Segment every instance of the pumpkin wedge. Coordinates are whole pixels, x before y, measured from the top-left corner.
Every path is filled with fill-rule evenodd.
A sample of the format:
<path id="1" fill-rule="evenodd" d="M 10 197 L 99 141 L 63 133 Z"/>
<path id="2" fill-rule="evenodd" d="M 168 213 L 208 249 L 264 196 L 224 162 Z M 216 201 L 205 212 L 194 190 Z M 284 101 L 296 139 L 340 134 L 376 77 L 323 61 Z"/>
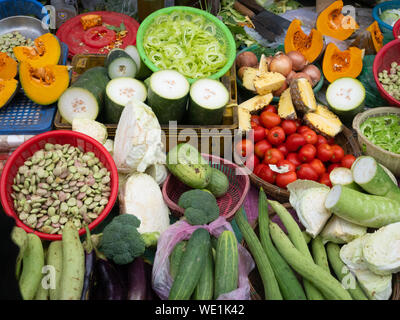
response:
<path id="1" fill-rule="evenodd" d="M 350 47 L 356 47 L 360 49 L 364 49 L 366 55 L 376 55 L 383 46 L 383 35 L 380 29 L 377 21 L 375 21 L 365 30 L 359 32 L 355 39 L 350 45 Z"/>
<path id="2" fill-rule="evenodd" d="M 26 96 L 36 103 L 42 105 L 48 105 L 56 102 L 62 94 L 68 87 L 69 83 L 69 75 L 67 66 L 59 65 L 49 65 L 37 68 L 33 66 L 28 62 L 21 62 L 19 70 L 19 77 L 21 84 Z"/>
<path id="3" fill-rule="evenodd" d="M 362 70 L 363 64 L 363 50 L 356 47 L 351 47 L 346 50 L 342 51 L 333 43 L 329 43 L 326 49 L 323 60 L 323 73 L 326 79 L 331 82 L 344 77 L 357 78 L 360 74 Z"/>
<path id="4" fill-rule="evenodd" d="M 295 18 L 291 23 L 286 34 L 284 42 L 285 53 L 288 53 L 292 51 L 297 51 L 303 54 L 309 63 L 311 63 L 317 59 L 321 54 L 323 50 L 324 46 L 324 42 L 322 33 L 315 29 L 312 29 L 308 35 L 302 30 L 301 25 L 301 21 Z"/>
<path id="5" fill-rule="evenodd" d="M 18 85 L 18 81 L 14 79 L 5 80 L 1 79 L 0 80 L 0 108 L 1 108 L 7 105 L 12 99 L 15 95 L 17 91 Z"/>
<path id="6" fill-rule="evenodd" d="M 17 62 L 6 53 L 2 52 L 0 52 L 0 79 L 7 80 L 15 78 L 17 74 L 18 66 Z"/>
<path id="7" fill-rule="evenodd" d="M 339 40 L 345 40 L 351 36 L 359 27 L 354 18 L 349 15 L 342 15 L 343 1 L 337 0 L 334 2 L 319 14 L 316 23 L 316 28 L 325 36 L 329 36 Z"/>
<path id="8" fill-rule="evenodd" d="M 36 67 L 42 67 L 48 65 L 54 65 L 58 64 L 60 59 L 61 53 L 61 47 L 58 40 L 52 33 L 47 33 L 39 37 L 34 40 L 35 47 L 22 46 L 16 47 L 13 50 L 15 56 L 19 62 L 25 61 L 29 62 L 31 66 Z"/>

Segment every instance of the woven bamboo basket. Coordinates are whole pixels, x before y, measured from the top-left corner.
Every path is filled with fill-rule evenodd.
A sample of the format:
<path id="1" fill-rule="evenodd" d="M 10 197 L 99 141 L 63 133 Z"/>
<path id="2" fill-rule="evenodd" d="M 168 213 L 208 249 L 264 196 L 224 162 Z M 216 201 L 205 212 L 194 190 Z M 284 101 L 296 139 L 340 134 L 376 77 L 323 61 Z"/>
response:
<path id="1" fill-rule="evenodd" d="M 289 196 L 290 194 L 288 190 L 269 183 L 263 180 L 247 169 L 247 171 L 250 176 L 250 182 L 258 188 L 262 187 L 267 195 L 280 202 L 284 203 L 289 201 Z M 344 150 L 346 154 L 352 154 L 357 157 L 361 155 L 361 150 L 359 144 L 356 139 L 356 133 L 350 129 L 344 126 L 342 131 L 335 139 L 337 144 L 341 146 Z M 235 155 L 235 160 L 238 165 L 243 166 L 243 162 Z"/>
<path id="2" fill-rule="evenodd" d="M 370 142 L 363 134 L 360 129 L 360 127 L 368 118 L 392 114 L 400 116 L 400 108 L 394 107 L 380 107 L 378 108 L 371 109 L 359 114 L 354 118 L 353 123 L 353 128 L 357 134 L 359 144 L 364 154 L 372 156 L 381 164 L 388 168 L 392 173 L 398 177 L 400 177 L 400 154 L 393 153 L 386 150 Z"/>
<path id="3" fill-rule="evenodd" d="M 261 278 L 258 271 L 256 267 L 249 275 L 250 292 L 252 300 L 264 300 L 264 289 Z M 400 273 L 398 273 L 393 275 L 392 286 L 392 295 L 390 300 L 400 300 Z M 276 214 L 274 210 L 269 206 L 269 213 L 270 219 L 273 219 Z M 257 221 L 252 225 L 257 235 L 259 234 Z M 293 209 L 289 202 L 282 205 L 289 210 Z M 249 249 L 246 243 L 242 240 L 242 244 L 248 251 Z M 300 281 L 301 277 L 297 275 Z"/>

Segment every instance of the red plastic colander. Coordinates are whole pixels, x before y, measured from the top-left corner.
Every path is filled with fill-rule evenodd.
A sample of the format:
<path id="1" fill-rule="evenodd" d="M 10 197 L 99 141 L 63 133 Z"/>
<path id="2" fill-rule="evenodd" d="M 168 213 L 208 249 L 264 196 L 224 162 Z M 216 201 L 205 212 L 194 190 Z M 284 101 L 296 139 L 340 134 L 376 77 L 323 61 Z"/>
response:
<path id="1" fill-rule="evenodd" d="M 117 198 L 118 188 L 118 175 L 116 166 L 113 159 L 108 151 L 96 140 L 84 134 L 67 130 L 57 130 L 40 134 L 28 140 L 15 150 L 7 161 L 0 178 L 0 197 L 2 205 L 6 214 L 14 218 L 17 226 L 22 228 L 29 233 L 34 233 L 44 240 L 48 240 L 53 241 L 62 239 L 62 235 L 57 234 L 53 235 L 36 231 L 24 224 L 18 217 L 14 209 L 14 204 L 11 195 L 13 182 L 20 166 L 37 151 L 43 148 L 46 143 L 59 144 L 69 144 L 76 147 L 80 147 L 86 152 L 93 152 L 100 161 L 109 171 L 111 180 L 110 182 L 111 192 L 108 203 L 104 209 L 96 219 L 88 226 L 90 230 L 96 227 L 100 222 L 104 220 L 111 210 Z M 83 228 L 79 230 L 79 235 L 82 235 L 87 231 Z"/>
<path id="2" fill-rule="evenodd" d="M 250 187 L 250 182 L 249 177 L 245 170 L 244 170 L 235 164 L 225 159 L 215 156 L 207 154 L 202 154 L 204 159 L 208 160 L 211 166 L 223 172 L 227 177 L 229 181 L 229 189 L 225 195 L 216 199 L 220 210 L 220 216 L 224 216 L 228 221 L 232 220 L 235 214 L 243 204 Z M 162 191 L 164 200 L 174 215 L 181 216 L 184 214 L 184 209 L 178 206 L 177 204 L 181 195 L 185 192 L 191 189 L 170 173 L 163 185 Z"/>

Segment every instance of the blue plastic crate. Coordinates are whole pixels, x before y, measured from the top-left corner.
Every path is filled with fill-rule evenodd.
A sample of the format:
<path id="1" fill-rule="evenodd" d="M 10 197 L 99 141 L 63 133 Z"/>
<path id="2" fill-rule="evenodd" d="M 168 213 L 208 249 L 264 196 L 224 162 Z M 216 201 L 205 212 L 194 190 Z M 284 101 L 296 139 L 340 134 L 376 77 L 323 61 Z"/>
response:
<path id="1" fill-rule="evenodd" d="M 0 109 L 0 135 L 34 135 L 52 130 L 53 122 L 57 109 L 57 103 L 49 106 L 42 106 L 35 103 L 25 96 L 22 90 L 20 90 L 9 105 Z M 64 65 L 67 63 L 68 53 L 68 47 L 65 43 L 61 43 L 62 51 L 62 61 Z"/>
<path id="2" fill-rule="evenodd" d="M 0 0 L 0 19 L 12 16 L 23 15 L 33 15 L 40 20 L 47 14 L 45 10 L 43 5 L 39 2 L 35 0 Z"/>

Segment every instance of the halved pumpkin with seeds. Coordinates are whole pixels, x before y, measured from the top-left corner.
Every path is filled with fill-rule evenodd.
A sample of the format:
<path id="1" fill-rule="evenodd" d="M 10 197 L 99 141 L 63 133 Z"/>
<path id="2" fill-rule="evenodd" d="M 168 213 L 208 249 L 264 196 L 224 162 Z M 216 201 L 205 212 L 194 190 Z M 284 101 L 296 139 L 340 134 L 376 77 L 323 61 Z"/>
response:
<path id="1" fill-rule="evenodd" d="M 0 79 L 7 80 L 15 78 L 17 74 L 18 67 L 17 62 L 6 53 L 4 52 L 0 52 Z"/>

